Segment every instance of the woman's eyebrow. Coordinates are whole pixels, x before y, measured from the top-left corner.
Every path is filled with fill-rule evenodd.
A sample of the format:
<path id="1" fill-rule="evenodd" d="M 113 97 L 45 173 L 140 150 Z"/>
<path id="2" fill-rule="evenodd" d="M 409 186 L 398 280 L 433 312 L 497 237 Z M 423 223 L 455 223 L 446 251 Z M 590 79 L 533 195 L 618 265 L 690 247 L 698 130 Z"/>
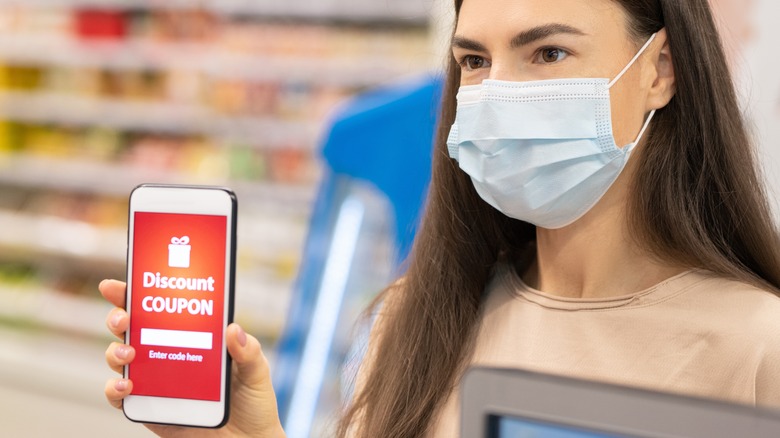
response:
<path id="1" fill-rule="evenodd" d="M 479 52 L 487 52 L 485 46 L 478 42 L 461 36 L 455 35 L 452 40 L 452 48 L 460 48 L 466 50 L 474 51 Z"/>
<path id="2" fill-rule="evenodd" d="M 510 41 L 510 47 L 514 48 L 518 48 L 548 37 L 559 34 L 568 34 L 582 36 L 586 35 L 586 33 L 576 28 L 569 25 L 557 23 L 551 23 L 532 28 L 519 33 Z"/>
<path id="3" fill-rule="evenodd" d="M 549 24 L 541 25 L 518 33 L 510 42 L 510 48 L 518 48 L 548 37 L 559 34 L 567 34 L 581 36 L 588 35 L 581 30 L 569 25 L 557 23 L 551 23 Z M 474 40 L 458 35 L 454 35 L 452 41 L 452 47 L 479 52 L 486 52 L 487 50 L 484 45 Z"/>

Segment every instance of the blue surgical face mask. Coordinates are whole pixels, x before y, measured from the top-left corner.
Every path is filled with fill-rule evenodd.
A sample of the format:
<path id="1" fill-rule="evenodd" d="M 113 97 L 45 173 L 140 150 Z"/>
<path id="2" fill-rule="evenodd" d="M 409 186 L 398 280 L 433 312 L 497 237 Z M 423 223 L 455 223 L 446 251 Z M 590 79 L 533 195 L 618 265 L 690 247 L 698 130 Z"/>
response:
<path id="1" fill-rule="evenodd" d="M 641 138 L 654 115 L 652 111 L 634 142 L 621 148 L 615 144 L 611 122 L 610 89 L 634 63 L 654 39 L 655 33 L 615 79 L 582 78 L 521 82 L 486 80 L 479 85 L 461 87 L 458 94 L 457 114 L 448 139 L 449 154 L 469 176 L 482 199 L 508 216 L 545 228 L 553 229 L 567 226 L 581 217 L 601 199 L 623 170 L 632 151 Z"/>

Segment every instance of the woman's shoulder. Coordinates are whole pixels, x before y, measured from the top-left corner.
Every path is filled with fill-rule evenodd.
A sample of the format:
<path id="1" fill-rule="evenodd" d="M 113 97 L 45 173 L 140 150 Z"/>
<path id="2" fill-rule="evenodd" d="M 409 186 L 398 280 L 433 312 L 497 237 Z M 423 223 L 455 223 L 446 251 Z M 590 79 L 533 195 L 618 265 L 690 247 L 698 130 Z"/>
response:
<path id="1" fill-rule="evenodd" d="M 713 339 L 718 339 L 741 350 L 756 352 L 772 357 L 771 361 L 780 365 L 780 296 L 768 287 L 760 287 L 747 282 L 728 278 L 706 271 L 698 271 L 693 273 L 701 279 L 686 293 L 681 296 L 681 300 L 675 304 L 678 308 L 685 307 L 684 314 L 688 316 L 686 324 L 699 330 L 706 331 Z"/>
<path id="2" fill-rule="evenodd" d="M 667 303 L 673 308 L 685 327 L 705 340 L 710 350 L 719 352 L 724 363 L 738 363 L 753 375 L 755 405 L 780 408 L 780 297 L 769 286 L 763 287 L 703 270 L 696 270 L 689 273 L 689 287 Z M 670 307 L 664 307 L 665 311 L 669 311 Z"/>
<path id="3" fill-rule="evenodd" d="M 768 286 L 764 287 L 736 279 L 728 278 L 708 271 L 698 270 L 690 274 L 699 277 L 700 281 L 696 282 L 691 295 L 693 299 L 705 300 L 717 305 L 732 314 L 741 314 L 759 322 L 770 322 L 780 327 L 780 295 Z"/>
<path id="4" fill-rule="evenodd" d="M 780 298 L 774 291 L 737 280 L 727 279 L 709 273 L 701 285 L 701 293 L 709 292 L 716 297 L 716 304 L 721 314 L 721 324 L 726 327 L 725 333 L 749 355 L 745 356 L 745 365 L 753 367 L 755 405 L 780 409 Z"/>

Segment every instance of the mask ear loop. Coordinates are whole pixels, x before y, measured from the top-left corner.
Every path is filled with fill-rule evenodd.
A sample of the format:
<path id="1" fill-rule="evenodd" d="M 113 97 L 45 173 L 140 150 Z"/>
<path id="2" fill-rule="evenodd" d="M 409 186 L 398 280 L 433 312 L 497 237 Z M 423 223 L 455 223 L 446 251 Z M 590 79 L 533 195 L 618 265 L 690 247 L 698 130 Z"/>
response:
<path id="1" fill-rule="evenodd" d="M 612 87 L 630 68 L 649 46 L 653 41 L 657 34 L 658 33 L 654 33 L 642 47 L 632 59 L 616 77 L 609 83 L 607 87 L 608 89 Z"/>
<path id="2" fill-rule="evenodd" d="M 646 120 L 635 141 L 626 147 L 626 152 L 629 153 L 633 150 L 640 141 L 648 127 L 656 112 L 656 110 L 652 110 L 649 114 Z"/>

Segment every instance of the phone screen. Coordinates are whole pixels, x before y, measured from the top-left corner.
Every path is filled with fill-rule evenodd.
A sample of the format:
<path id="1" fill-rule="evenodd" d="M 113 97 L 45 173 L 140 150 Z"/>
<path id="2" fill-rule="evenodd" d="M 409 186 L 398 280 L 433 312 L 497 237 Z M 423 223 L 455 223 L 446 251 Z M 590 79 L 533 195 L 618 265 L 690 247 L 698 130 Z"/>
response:
<path id="1" fill-rule="evenodd" d="M 134 383 L 132 394 L 137 395 L 211 401 L 220 401 L 222 366 L 226 262 L 228 237 L 226 216 L 193 214 L 134 212 L 133 236 L 130 344 L 136 349 L 136 356 L 128 370 L 128 376 Z"/>

